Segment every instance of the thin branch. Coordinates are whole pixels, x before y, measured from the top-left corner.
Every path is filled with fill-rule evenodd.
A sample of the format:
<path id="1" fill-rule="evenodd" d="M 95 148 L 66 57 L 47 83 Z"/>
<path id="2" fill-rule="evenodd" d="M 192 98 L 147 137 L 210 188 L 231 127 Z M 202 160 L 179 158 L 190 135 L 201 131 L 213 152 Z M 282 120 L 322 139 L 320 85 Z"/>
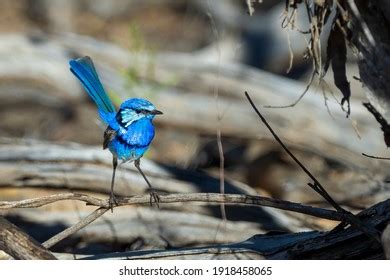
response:
<path id="1" fill-rule="evenodd" d="M 220 181 L 220 192 L 221 194 L 225 194 L 225 169 L 224 153 L 222 143 L 221 135 L 221 131 L 220 126 L 217 130 L 217 138 L 218 150 L 220 161 L 219 171 Z M 227 220 L 225 205 L 226 204 L 222 203 L 220 204 L 221 216 L 223 221 L 226 222 Z"/>
<path id="2" fill-rule="evenodd" d="M 348 222 L 350 224 L 355 226 L 365 233 L 369 236 L 380 242 L 379 234 L 376 229 L 371 226 L 364 224 L 356 217 L 350 212 L 344 209 L 337 203 L 332 198 L 321 184 L 315 177 L 295 156 L 287 147 L 278 136 L 259 111 L 255 105 L 247 92 L 244 93 L 246 97 L 256 113 L 271 133 L 275 139 L 281 146 L 285 151 L 298 165 L 308 176 L 308 177 L 312 179 L 314 183 L 307 184 L 315 191 L 319 194 L 335 208 L 339 213 L 343 213 L 345 218 L 344 222 Z"/>
<path id="3" fill-rule="evenodd" d="M 383 114 L 379 113 L 377 109 L 369 102 L 362 102 L 363 106 L 365 106 L 368 111 L 374 116 L 377 121 L 381 126 L 382 130 L 384 130 L 388 127 L 390 126 L 387 121 L 382 115 Z"/>
<path id="4" fill-rule="evenodd" d="M 76 224 L 68 228 L 56 235 L 52 237 L 46 241 L 42 244 L 45 248 L 49 248 L 76 232 L 85 227 L 107 212 L 108 210 L 113 208 L 98 208 L 93 212 L 89 215 Z"/>
<path id="5" fill-rule="evenodd" d="M 200 193 L 193 193 L 189 194 L 160 194 L 160 203 L 202 202 L 207 204 L 224 203 L 232 205 L 242 205 L 262 207 L 270 207 L 304 214 L 331 220 L 342 221 L 344 215 L 335 211 L 310 206 L 292 202 L 265 197 L 239 194 Z M 15 201 L 4 201 L 0 202 L 0 209 L 23 208 L 35 208 L 50 204 L 55 202 L 67 200 L 74 200 L 86 202 L 88 205 L 97 206 L 105 210 L 109 209 L 109 204 L 107 199 L 101 199 L 84 194 L 62 193 L 38 198 Z M 150 195 L 139 195 L 128 197 L 117 197 L 118 205 L 113 207 L 133 205 L 149 205 Z"/>
<path id="6" fill-rule="evenodd" d="M 314 67 L 313 70 L 311 74 L 310 80 L 306 86 L 305 90 L 304 90 L 298 98 L 292 103 L 285 105 L 268 105 L 262 106 L 265 108 L 274 108 L 272 109 L 279 108 L 288 108 L 295 107 L 302 99 L 306 94 L 310 88 L 314 80 L 316 72 Z"/>
<path id="7" fill-rule="evenodd" d="M 380 125 L 384 135 L 384 141 L 387 147 L 390 147 L 390 126 L 386 119 L 384 118 L 380 112 L 378 112 L 376 108 L 369 102 L 363 102 L 363 104 L 367 109 L 375 118 Z"/>
<path id="8" fill-rule="evenodd" d="M 313 189 L 317 192 L 333 206 L 336 210 L 340 210 L 342 209 L 330 196 L 322 186 L 321 184 L 309 170 L 303 165 L 287 147 L 278 136 L 271 127 L 259 111 L 255 105 L 247 92 L 245 92 L 245 94 L 251 105 L 263 123 L 264 123 L 275 139 L 281 146 L 285 151 L 298 165 L 313 181 L 314 182 Z"/>
<path id="9" fill-rule="evenodd" d="M 375 40 L 370 30 L 369 29 L 367 24 L 361 16 L 359 10 L 354 1 L 355 0 L 347 0 L 347 2 L 353 14 L 360 24 L 361 29 L 367 40 L 371 46 L 372 49 L 376 49 L 376 45 Z"/>
<path id="10" fill-rule="evenodd" d="M 382 157 L 370 155 L 363 153 L 362 154 L 362 155 L 367 157 L 370 158 L 384 160 L 390 160 L 390 158 L 386 157 Z"/>
<path id="11" fill-rule="evenodd" d="M 216 83 L 214 87 L 214 95 L 216 104 L 217 122 L 217 131 L 216 135 L 218 148 L 219 157 L 220 161 L 219 166 L 220 193 L 223 194 L 225 193 L 225 173 L 224 153 L 222 143 L 222 138 L 221 125 L 222 115 L 220 114 L 219 101 L 218 103 L 219 97 L 219 92 L 218 83 Z M 210 16 L 210 22 L 213 33 L 217 42 L 218 62 L 218 69 L 216 75 L 216 80 L 218 81 L 220 77 L 220 73 L 221 51 L 219 43 L 219 37 L 220 37 L 218 29 L 213 17 L 210 12 L 209 18 Z M 221 203 L 220 206 L 221 216 L 224 223 L 227 221 L 225 206 L 224 203 Z M 210 10 L 210 2 L 208 2 L 208 6 Z M 252 8 L 254 13 L 253 6 Z"/>
<path id="12" fill-rule="evenodd" d="M 292 45 L 289 32 L 287 29 L 285 29 L 287 36 L 288 45 L 289 49 L 289 53 L 290 57 L 289 61 L 289 65 L 286 71 L 286 74 L 290 73 L 291 70 L 293 66 L 294 57 L 293 48 L 292 50 Z"/>
<path id="13" fill-rule="evenodd" d="M 82 201 L 87 203 L 87 205 L 92 205 L 102 207 L 109 206 L 108 201 L 87 195 L 75 193 L 62 193 L 58 194 L 36 198 L 28 199 L 17 201 L 0 201 L 0 209 L 24 208 L 36 208 L 56 202 L 60 201 L 69 200 L 75 200 Z"/>

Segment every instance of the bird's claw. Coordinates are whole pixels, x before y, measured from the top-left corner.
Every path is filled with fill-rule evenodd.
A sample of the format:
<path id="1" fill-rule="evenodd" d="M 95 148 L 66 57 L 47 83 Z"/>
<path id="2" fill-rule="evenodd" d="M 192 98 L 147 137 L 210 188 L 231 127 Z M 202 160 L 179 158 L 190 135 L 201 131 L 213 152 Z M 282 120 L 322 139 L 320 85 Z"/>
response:
<path id="1" fill-rule="evenodd" d="M 109 201 L 109 207 L 111 210 L 112 213 L 113 211 L 114 204 L 116 207 L 118 204 L 118 202 L 114 194 L 110 194 Z"/>
<path id="2" fill-rule="evenodd" d="M 156 190 L 152 189 L 149 190 L 150 198 L 150 205 L 153 206 L 153 200 L 154 202 L 157 206 L 159 208 L 160 197 L 159 196 Z"/>

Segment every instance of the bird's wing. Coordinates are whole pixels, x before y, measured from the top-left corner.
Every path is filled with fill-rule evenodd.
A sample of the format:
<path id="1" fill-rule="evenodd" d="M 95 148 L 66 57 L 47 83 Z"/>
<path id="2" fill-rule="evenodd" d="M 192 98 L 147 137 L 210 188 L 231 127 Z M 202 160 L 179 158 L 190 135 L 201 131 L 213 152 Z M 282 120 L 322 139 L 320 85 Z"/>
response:
<path id="1" fill-rule="evenodd" d="M 122 141 L 128 145 L 138 147 L 144 147 L 149 145 L 154 137 L 155 132 L 154 127 L 151 121 L 147 119 L 140 119 L 132 124 L 126 128 L 122 128 L 117 131 L 117 138 Z"/>

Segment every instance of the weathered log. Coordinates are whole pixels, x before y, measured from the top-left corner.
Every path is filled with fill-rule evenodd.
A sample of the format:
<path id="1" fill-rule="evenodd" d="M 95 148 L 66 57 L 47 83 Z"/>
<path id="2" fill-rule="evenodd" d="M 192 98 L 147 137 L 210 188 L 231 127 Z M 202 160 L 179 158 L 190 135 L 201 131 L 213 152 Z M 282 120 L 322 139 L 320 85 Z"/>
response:
<path id="1" fill-rule="evenodd" d="M 46 249 L 36 241 L 27 234 L 13 224 L 9 222 L 4 218 L 0 215 L 0 250 L 4 251 L 11 256 L 16 259 L 46 259 L 51 260 L 56 259 L 52 253 Z"/>
<path id="2" fill-rule="evenodd" d="M 260 137 L 266 141 L 270 138 L 263 127 L 257 124 L 255 115 L 248 110 L 248 106 L 242 98 L 242 92 L 250 89 L 257 105 L 276 103 L 290 103 L 305 89 L 303 84 L 233 63 L 218 63 L 210 61 L 204 61 L 196 55 L 167 53 L 158 55 L 153 63 L 155 75 L 151 75 L 147 70 L 148 58 L 147 54 L 133 55 L 117 46 L 74 34 L 67 34 L 50 38 L 43 37 L 39 43 L 17 35 L 9 35 L 2 38 L 8 42 L 0 48 L 6 57 L 12 57 L 12 49 L 17 45 L 24 59 L 22 64 L 14 64 L 15 71 L 5 72 L 3 79 L 18 79 L 25 80 L 25 68 L 30 69 L 31 78 L 39 82 L 40 77 L 45 77 L 45 83 L 52 85 L 52 101 L 41 101 L 48 106 L 71 102 L 80 102 L 80 99 L 88 100 L 86 95 L 82 93 L 76 79 L 72 79 L 67 67 L 68 53 L 72 51 L 93 56 L 97 61 L 98 69 L 107 87 L 126 95 L 125 78 L 113 70 L 127 67 L 136 62 L 138 73 L 144 82 L 140 81 L 134 92 L 144 92 L 151 88 L 154 93 L 150 98 L 165 112 L 164 117 L 156 120 L 160 131 L 169 126 L 177 131 L 215 135 L 217 124 L 221 129 L 222 135 L 243 139 L 253 139 L 255 143 Z M 388 188 L 385 178 L 389 163 L 373 161 L 360 155 L 363 152 L 380 155 L 386 155 L 381 133 L 377 128 L 376 122 L 359 103 L 352 103 L 353 112 L 351 117 L 356 119 L 362 139 L 358 138 L 350 121 L 346 119 L 336 104 L 330 104 L 335 120 L 328 114 L 320 96 L 316 95 L 312 89 L 296 108 L 282 109 L 265 109 L 266 116 L 281 136 L 289 141 L 289 146 L 307 153 L 309 159 L 315 155 L 325 162 L 334 162 L 342 167 L 342 174 L 338 168 L 338 182 L 326 182 L 334 170 L 324 175 L 324 180 L 339 200 L 351 202 L 355 198 L 360 201 L 362 197 L 365 205 L 380 201 Z M 97 127 L 92 128 L 88 125 L 77 127 L 77 131 L 68 123 L 51 129 L 70 131 L 78 139 L 88 138 L 98 142 L 99 134 Z M 289 193 L 283 190 L 281 198 L 289 200 L 300 199 L 307 194 L 307 200 L 316 200 L 310 192 L 306 192 L 305 179 L 294 185 Z M 214 87 L 219 89 L 218 105 L 224 113 L 221 121 L 218 125 L 215 99 L 212 95 Z M 175 77 L 177 84 L 169 89 L 165 87 L 151 87 L 150 83 L 163 83 L 170 77 Z M 176 154 L 176 159 L 185 162 L 190 160 L 192 152 L 185 150 Z M 41 68 L 41 57 L 50 48 L 52 56 L 47 66 Z M 251 164 L 251 174 L 258 174 L 265 168 L 258 170 L 256 164 Z M 346 197 L 345 186 L 352 184 L 356 187 Z M 284 179 L 269 186 L 277 185 L 279 190 L 284 184 Z M 248 180 L 254 186 L 265 185 L 254 180 Z M 87 123 L 85 118 L 81 117 L 76 123 Z M 291 186 L 291 178 L 286 176 L 287 183 Z M 46 68 L 57 69 L 59 71 L 46 71 Z M 36 100 L 37 93 L 29 98 Z M 320 164 L 318 173 L 323 172 Z M 14 99 L 14 95 L 10 95 L 9 100 Z M 372 190 L 379 190 L 372 195 Z M 3 61 L 5 69 L 7 61 Z M 154 145 L 158 145 L 159 141 L 155 141 Z M 32 93 L 24 92 L 27 96 Z M 263 175 L 257 177 L 263 179 Z"/>
<path id="3" fill-rule="evenodd" d="M 203 61 L 197 56 L 189 54 L 170 53 L 158 54 L 153 62 L 154 74 L 151 75 L 148 67 L 150 58 L 147 54 L 133 55 L 117 46 L 74 34 L 64 34 L 50 38 L 42 37 L 38 43 L 19 35 L 3 35 L 0 40 L 5 42 L 0 50 L 3 55 L 11 59 L 13 54 L 12 50 L 17 46 L 20 50 L 18 57 L 24 64 L 14 63 L 10 71 L 8 65 L 11 61 L 3 60 L 0 69 L 4 69 L 2 79 L 26 80 L 26 75 L 30 75 L 30 79 L 38 81 L 45 77 L 45 82 L 50 84 L 57 94 L 69 98 L 87 98 L 69 72 L 67 62 L 69 53 L 92 56 L 97 62 L 98 69 L 107 88 L 111 89 L 123 96 L 127 96 L 126 80 L 113 69 L 128 68 L 133 64 L 137 64 L 137 75 L 151 81 L 162 83 L 173 78 L 178 81 L 177 85 L 168 89 L 161 87 L 151 87 L 150 83 L 141 83 L 131 91 L 140 93 L 153 91 L 152 101 L 165 112 L 164 118 L 157 119 L 158 123 L 211 134 L 215 134 L 217 119 L 215 100 L 212 94 L 215 87 L 220 92 L 218 101 L 220 110 L 224 113 L 219 125 L 224 135 L 255 139 L 265 131 L 256 127 L 253 114 L 248 113 L 248 108 L 243 98 L 243 91 L 251 91 L 257 105 L 283 105 L 291 103 L 304 91 L 305 85 L 239 64 L 208 61 Z M 273 123 L 278 123 L 283 136 L 298 144 L 314 148 L 320 147 L 330 151 L 335 146 L 361 153 L 362 151 L 374 154 L 384 154 L 384 147 L 374 121 L 359 103 L 352 103 L 352 117 L 358 124 L 362 140 L 355 136 L 354 127 L 341 111 L 338 105 L 330 101 L 328 105 L 334 116 L 329 115 L 323 103 L 323 97 L 315 93 L 315 89 L 310 89 L 305 97 L 295 108 L 267 110 L 267 114 Z M 42 66 L 42 57 L 49 48 L 52 55 L 50 61 L 45 60 L 47 65 Z M 345 135 L 351 135 L 346 142 Z"/>
<path id="4" fill-rule="evenodd" d="M 0 147 L 0 187 L 6 187 L 56 189 L 83 190 L 91 192 L 108 194 L 112 171 L 110 154 L 100 148 L 85 146 L 77 144 L 51 144 L 43 142 L 30 140 L 21 140 L 17 141 L 3 138 Z M 142 159 L 143 170 L 155 188 L 160 191 L 169 193 L 220 192 L 219 185 L 219 180 L 204 173 L 195 172 L 154 163 L 146 159 Z M 291 231 L 308 228 L 298 220 L 276 209 L 227 206 L 228 217 L 235 220 L 239 219 L 261 223 L 268 228 Z M 115 185 L 115 193 L 120 196 L 125 196 L 146 193 L 147 189 L 146 183 L 131 163 L 120 166 Z M 255 191 L 245 184 L 230 180 L 225 181 L 225 193 L 231 193 L 256 195 Z M 219 216 L 219 207 L 202 207 L 193 205 L 184 204 L 179 208 L 183 211 L 200 213 Z M 177 206 L 163 206 L 169 208 L 177 209 Z"/>
<path id="5" fill-rule="evenodd" d="M 0 142 L 0 174 L 2 178 L 0 185 L 4 187 L 46 187 L 58 189 L 65 188 L 76 190 L 84 190 L 108 194 L 112 171 L 110 153 L 98 147 L 91 147 L 75 144 L 54 144 L 45 142 L 8 139 L 2 138 Z M 333 170 L 324 173 L 324 179 L 330 192 L 340 201 L 344 201 L 348 204 L 369 205 L 387 199 L 389 191 L 386 173 L 380 173 L 378 168 L 376 174 L 364 168 L 364 164 L 370 163 L 371 159 L 363 158 L 361 163 L 352 161 L 357 157 L 350 153 L 350 158 L 338 159 L 319 153 L 319 157 L 327 159 L 338 165 L 337 181 L 333 182 L 325 177 L 335 175 Z M 155 187 L 162 192 L 174 193 L 219 192 L 219 180 L 205 174 L 156 163 L 143 158 L 141 165 Z M 118 195 L 123 195 L 141 194 L 147 192 L 147 185 L 132 164 L 120 165 L 116 183 L 115 190 Z M 284 199 L 295 201 L 307 201 L 318 200 L 305 184 L 307 179 L 297 173 L 297 169 L 292 169 L 295 177 L 299 178 L 298 183 L 292 184 L 293 190 L 285 192 Z M 225 193 L 257 194 L 250 186 L 231 180 L 226 180 Z M 259 174 L 255 165 L 249 168 L 254 170 L 254 174 Z M 353 184 L 355 188 L 346 190 L 346 186 Z M 346 170 L 344 176 L 341 172 L 342 168 Z M 289 177 L 279 179 L 286 181 Z M 381 168 L 387 167 L 386 162 Z"/>
<path id="6" fill-rule="evenodd" d="M 2 177 L 1 186 L 27 187 L 36 186 L 60 188 L 69 187 L 76 189 L 85 189 L 105 193 L 109 193 L 107 187 L 110 183 L 112 170 L 110 153 L 99 148 L 73 144 L 60 145 L 31 140 L 27 141 L 21 140 L 20 144 L 11 143 L 0 145 L 0 160 Z M 167 192 L 214 192 L 219 190 L 219 181 L 205 174 L 172 167 L 154 163 L 144 158 L 141 163 L 146 175 L 150 176 L 153 184 L 157 189 Z M 147 191 L 147 186 L 132 163 L 120 165 L 120 171 L 116 183 L 115 190 L 119 195 L 143 193 Z M 237 182 L 226 183 L 226 193 L 239 193 L 256 194 L 254 190 L 244 184 Z M 5 142 L 14 140 L 2 138 Z"/>

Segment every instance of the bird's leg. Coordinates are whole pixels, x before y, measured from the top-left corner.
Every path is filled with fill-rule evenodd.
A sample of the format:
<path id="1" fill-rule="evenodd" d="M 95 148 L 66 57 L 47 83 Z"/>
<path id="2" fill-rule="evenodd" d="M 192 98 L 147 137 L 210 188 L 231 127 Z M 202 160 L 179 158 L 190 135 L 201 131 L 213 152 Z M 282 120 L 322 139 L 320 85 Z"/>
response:
<path id="1" fill-rule="evenodd" d="M 149 186 L 150 198 L 150 203 L 152 207 L 152 205 L 153 199 L 156 204 L 158 208 L 159 207 L 159 203 L 160 199 L 158 194 L 151 185 L 149 181 L 148 180 L 140 167 L 140 159 L 136 159 L 134 163 L 135 166 L 141 174 L 148 185 Z"/>
<path id="2" fill-rule="evenodd" d="M 113 169 L 111 185 L 111 190 L 109 200 L 109 207 L 111 208 L 111 212 L 113 212 L 113 207 L 114 203 L 116 206 L 118 203 L 115 197 L 114 192 L 114 188 L 115 176 L 116 170 L 118 163 L 117 157 L 115 156 L 113 156 Z"/>

